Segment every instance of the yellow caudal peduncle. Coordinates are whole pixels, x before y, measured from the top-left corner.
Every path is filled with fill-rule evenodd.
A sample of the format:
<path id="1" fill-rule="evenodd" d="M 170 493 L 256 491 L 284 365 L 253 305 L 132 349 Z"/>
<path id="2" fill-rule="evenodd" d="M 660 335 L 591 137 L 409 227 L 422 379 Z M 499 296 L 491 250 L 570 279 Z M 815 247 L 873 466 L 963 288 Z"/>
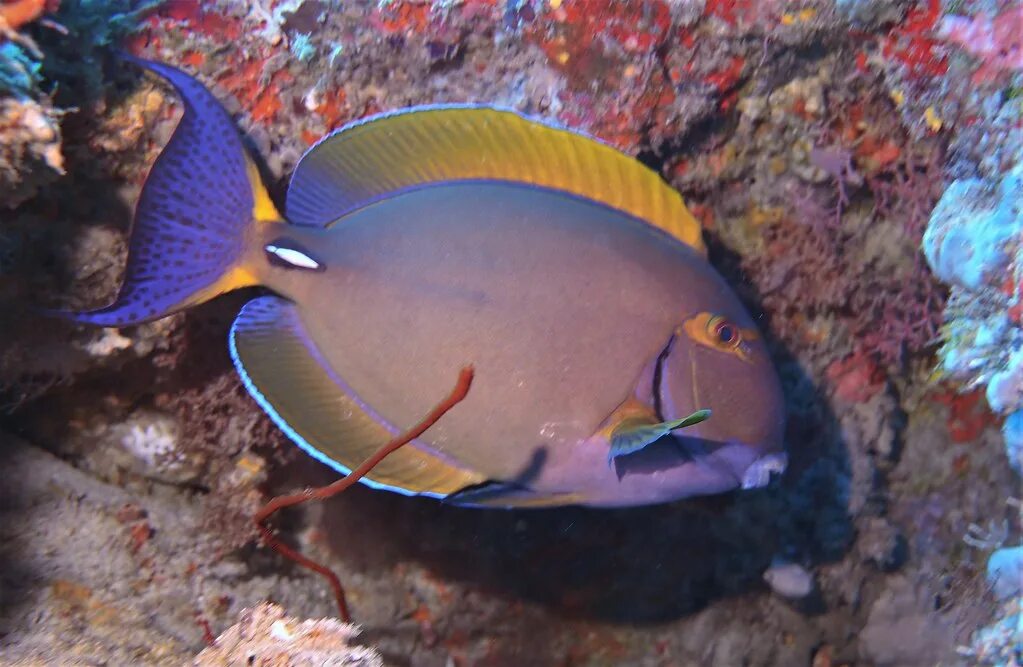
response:
<path id="1" fill-rule="evenodd" d="M 258 169 L 253 161 L 247 157 L 246 162 L 247 175 L 251 186 L 253 197 L 253 205 L 252 216 L 254 221 L 258 223 L 269 222 L 282 222 L 282 217 L 270 197 L 263 183 Z"/>
<path id="2" fill-rule="evenodd" d="M 235 264 L 217 281 L 198 296 L 197 302 L 204 301 L 217 295 L 238 289 L 259 285 L 264 283 L 257 268 L 262 258 L 261 246 L 264 234 L 253 229 L 247 236 L 245 251 Z M 282 217 L 269 195 L 263 183 L 258 169 L 252 159 L 246 156 L 246 174 L 250 184 L 253 199 L 252 218 L 254 225 L 261 227 L 268 224 L 282 223 Z"/>

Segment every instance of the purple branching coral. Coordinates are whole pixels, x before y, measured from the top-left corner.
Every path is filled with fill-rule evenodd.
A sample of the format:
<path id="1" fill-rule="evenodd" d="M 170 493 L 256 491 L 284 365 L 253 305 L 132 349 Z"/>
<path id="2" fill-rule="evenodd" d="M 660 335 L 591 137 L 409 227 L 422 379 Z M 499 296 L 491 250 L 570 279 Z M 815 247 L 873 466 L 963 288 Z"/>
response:
<path id="1" fill-rule="evenodd" d="M 823 171 L 834 180 L 837 192 L 833 209 L 833 213 L 830 217 L 834 227 L 840 226 L 842 214 L 850 202 L 847 185 L 862 185 L 862 177 L 856 172 L 853 162 L 853 156 L 851 152 L 842 148 L 825 148 L 817 147 L 812 149 L 809 154 L 810 163 Z M 798 207 L 811 207 L 815 205 L 810 195 L 803 195 L 796 203 Z M 822 217 L 822 221 L 828 218 Z"/>
<path id="2" fill-rule="evenodd" d="M 899 361 L 906 355 L 918 353 L 935 343 L 942 320 L 942 312 L 947 297 L 946 292 L 931 272 L 919 250 L 929 215 L 943 188 L 942 151 L 928 150 L 922 157 L 904 149 L 899 158 L 877 173 L 866 179 L 866 186 L 873 201 L 872 227 L 887 225 L 902 233 L 904 243 L 912 246 L 912 260 L 905 263 L 900 271 L 877 275 L 878 289 L 873 295 L 862 290 L 855 295 L 865 298 L 854 307 L 863 314 L 854 333 L 864 350 L 873 351 L 886 365 Z"/>
<path id="3" fill-rule="evenodd" d="M 847 293 L 843 285 L 844 279 L 849 273 L 848 263 L 842 252 L 843 241 L 834 222 L 836 216 L 835 209 L 822 204 L 812 191 L 793 193 L 794 215 L 784 217 L 766 226 L 763 235 L 767 252 L 765 257 L 748 257 L 747 268 L 755 275 L 766 308 L 782 320 L 781 324 L 801 313 L 814 314 L 823 310 L 839 308 L 846 301 Z"/>
<path id="4" fill-rule="evenodd" d="M 783 338 L 794 338 L 810 319 L 830 320 L 829 326 L 811 326 L 801 337 L 804 343 L 831 333 L 836 322 L 852 337 L 852 350 L 887 368 L 897 368 L 935 343 L 946 293 L 931 273 L 918 249 L 928 215 L 942 188 L 938 156 L 924 159 L 903 147 L 898 158 L 864 177 L 855 170 L 852 151 L 838 149 L 818 150 L 811 160 L 834 178 L 831 186 L 801 185 L 790 190 L 791 213 L 765 226 L 763 236 L 767 250 L 764 256 L 747 258 L 746 267 L 760 290 L 765 307 L 775 315 L 772 323 Z"/>
<path id="5" fill-rule="evenodd" d="M 896 109 L 901 102 L 878 89 L 865 68 L 854 63 L 830 62 L 830 77 L 844 82 L 825 96 L 819 76 L 800 77 L 740 104 L 739 132 L 743 146 L 705 147 L 707 169 L 714 173 L 715 155 L 724 175 L 729 175 L 728 151 L 744 154 L 756 149 L 756 159 L 773 178 L 751 177 L 738 192 L 748 193 L 739 206 L 727 202 L 718 213 L 743 232 L 737 234 L 722 225 L 722 234 L 743 251 L 743 269 L 758 291 L 772 330 L 794 349 L 806 346 L 868 361 L 890 373 L 899 373 L 914 359 L 930 353 L 938 335 L 946 292 L 934 278 L 919 249 L 926 223 L 944 185 L 945 138 L 937 134 L 921 138 L 905 128 Z M 675 173 L 683 189 L 691 174 L 700 174 L 703 163 L 698 159 L 683 163 Z"/>
<path id="6" fill-rule="evenodd" d="M 935 343 L 940 327 L 942 310 L 946 297 L 945 291 L 925 267 L 920 266 L 907 276 L 892 276 L 871 285 L 872 294 L 867 290 L 857 291 L 853 296 L 851 308 L 859 313 L 853 331 L 858 348 L 872 355 L 882 364 L 888 366 L 900 363 L 912 355 L 918 354 Z"/>

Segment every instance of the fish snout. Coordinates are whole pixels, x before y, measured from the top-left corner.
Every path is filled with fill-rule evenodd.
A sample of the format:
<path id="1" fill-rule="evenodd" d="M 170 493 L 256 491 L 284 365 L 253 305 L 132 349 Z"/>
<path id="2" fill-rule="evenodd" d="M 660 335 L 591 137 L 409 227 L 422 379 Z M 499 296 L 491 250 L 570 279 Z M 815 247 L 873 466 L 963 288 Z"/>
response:
<path id="1" fill-rule="evenodd" d="M 688 436 L 688 451 L 695 461 L 703 461 L 707 467 L 717 471 L 722 483 L 734 488 L 752 489 L 766 486 L 773 474 L 785 471 L 787 460 L 784 444 L 785 405 L 780 381 L 765 349 L 759 344 L 753 351 L 751 362 L 697 346 L 686 346 L 682 344 L 674 350 L 662 381 L 662 400 L 667 418 L 701 409 L 709 409 L 712 415 L 705 421 L 684 430 L 679 435 Z"/>
<path id="2" fill-rule="evenodd" d="M 783 451 L 770 453 L 755 460 L 744 471 L 741 476 L 741 488 L 745 490 L 766 487 L 770 481 L 773 475 L 782 475 L 787 468 L 788 460 L 787 454 Z"/>

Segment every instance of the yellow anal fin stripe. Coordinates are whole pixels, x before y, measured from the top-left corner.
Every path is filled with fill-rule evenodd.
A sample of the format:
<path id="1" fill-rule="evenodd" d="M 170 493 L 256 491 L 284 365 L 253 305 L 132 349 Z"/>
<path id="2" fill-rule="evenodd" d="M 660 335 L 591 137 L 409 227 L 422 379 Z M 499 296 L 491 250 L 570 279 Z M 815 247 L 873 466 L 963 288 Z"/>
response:
<path id="1" fill-rule="evenodd" d="M 322 462 L 344 473 L 358 466 L 397 434 L 378 422 L 338 385 L 324 366 L 313 342 L 308 338 L 295 305 L 281 298 L 269 296 L 252 300 L 242 309 L 231 331 L 231 353 L 236 366 L 251 394 L 282 429 L 305 451 Z M 441 497 L 483 481 L 482 475 L 456 466 L 414 446 L 406 446 L 387 456 L 363 480 L 366 484 L 410 495 L 420 494 Z"/>

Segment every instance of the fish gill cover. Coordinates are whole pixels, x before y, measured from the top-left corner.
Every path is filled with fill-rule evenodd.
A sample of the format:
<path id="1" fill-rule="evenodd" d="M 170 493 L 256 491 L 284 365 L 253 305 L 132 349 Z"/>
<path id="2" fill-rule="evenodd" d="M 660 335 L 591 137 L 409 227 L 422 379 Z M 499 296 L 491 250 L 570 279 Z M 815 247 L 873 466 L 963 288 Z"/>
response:
<path id="1" fill-rule="evenodd" d="M 767 336 L 786 391 L 791 466 L 783 480 L 751 494 L 632 511 L 500 513 L 461 510 L 362 490 L 280 524 L 283 535 L 330 563 L 348 582 L 353 612 L 387 660 L 412 664 L 839 664 L 1019 664 L 1019 476 L 1023 371 L 1020 167 L 1023 152 L 1020 6 L 1010 1 L 491 0 L 55 2 L 1 1 L 0 12 L 0 368 L 5 456 L 0 556 L 5 561 L 3 631 L 13 658 L 179 665 L 261 600 L 274 599 L 299 618 L 331 615 L 334 608 L 320 584 L 253 547 L 252 513 L 272 493 L 330 481 L 327 473 L 300 459 L 243 390 L 223 344 L 231 318 L 251 295 L 230 296 L 186 314 L 127 329 L 83 329 L 36 316 L 38 306 L 92 307 L 109 302 L 119 284 L 132 208 L 145 175 L 176 124 L 179 103 L 162 84 L 117 64 L 107 46 L 179 66 L 204 82 L 233 114 L 277 199 L 301 152 L 329 131 L 363 116 L 417 104 L 478 101 L 508 107 L 593 134 L 659 170 L 701 221 L 712 261 L 740 294 Z M 283 643 L 292 626 L 283 620 L 270 635 Z"/>

